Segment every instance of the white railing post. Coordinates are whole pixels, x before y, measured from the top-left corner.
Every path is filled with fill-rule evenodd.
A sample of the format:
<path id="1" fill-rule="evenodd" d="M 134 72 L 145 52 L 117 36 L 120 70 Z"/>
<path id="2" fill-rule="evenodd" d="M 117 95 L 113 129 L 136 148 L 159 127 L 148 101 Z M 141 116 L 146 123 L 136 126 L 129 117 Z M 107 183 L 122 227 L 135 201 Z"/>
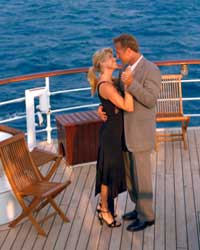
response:
<path id="1" fill-rule="evenodd" d="M 49 105 L 49 109 L 47 113 L 46 112 L 47 120 L 47 125 L 46 129 L 47 133 L 47 142 L 50 143 L 51 143 L 51 133 L 52 129 L 51 124 L 51 106 Z M 49 81 L 49 77 L 46 77 L 45 80 L 46 87 L 47 93 L 49 99 L 49 103 L 50 103 L 50 94 Z"/>
<path id="2" fill-rule="evenodd" d="M 36 139 L 35 118 L 34 98 L 39 96 L 39 105 L 37 106 L 38 112 L 37 111 L 38 115 L 41 125 L 43 121 L 42 117 L 42 113 L 46 114 L 47 116 L 47 125 L 46 129 L 47 133 L 47 140 L 49 144 L 51 141 L 51 130 L 52 130 L 51 126 L 50 115 L 49 86 L 49 79 L 46 80 L 46 85 L 45 87 L 30 89 L 25 91 L 26 112 L 27 130 L 27 140 L 29 148 L 31 151 L 36 145 Z"/>
<path id="3" fill-rule="evenodd" d="M 34 101 L 34 97 L 31 92 L 30 90 L 26 90 L 25 93 L 26 112 L 27 116 L 26 122 L 27 126 L 27 142 L 30 150 L 32 150 L 36 145 L 35 127 L 35 116 Z"/>

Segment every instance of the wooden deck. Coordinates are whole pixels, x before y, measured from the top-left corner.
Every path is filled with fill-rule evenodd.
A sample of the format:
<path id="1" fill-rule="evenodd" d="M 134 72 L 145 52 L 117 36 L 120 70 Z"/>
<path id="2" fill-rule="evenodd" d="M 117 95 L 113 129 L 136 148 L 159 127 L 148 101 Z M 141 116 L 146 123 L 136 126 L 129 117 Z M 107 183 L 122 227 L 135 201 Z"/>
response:
<path id="1" fill-rule="evenodd" d="M 127 250 L 131 249 L 138 250 L 196 250 L 200 249 L 200 237 L 199 233 L 200 225 L 200 129 L 197 128 L 188 130 L 188 151 L 183 150 L 182 142 L 169 142 L 161 145 L 158 153 L 153 152 L 152 157 L 154 192 L 154 206 L 156 217 L 156 224 L 142 231 L 134 233 L 129 232 L 125 229 L 129 223 L 125 221 L 120 228 L 109 229 L 106 225 L 100 226 L 95 211 L 99 198 L 94 196 L 95 170 L 95 163 L 72 168 L 66 167 L 63 161 L 52 180 L 61 181 L 70 178 L 73 183 L 59 196 L 57 201 L 70 219 L 70 223 L 63 223 L 58 216 L 50 219 L 43 226 L 48 235 L 44 237 L 38 235 L 28 220 L 13 229 L 9 230 L 6 225 L 0 227 L 0 250 L 6 250 L 10 249 L 17 250 L 21 249 L 26 250 L 32 249 L 37 250 L 44 249 L 48 250 L 52 249 L 59 250 L 65 249 L 70 250 L 82 250 L 86 249 L 95 250 L 107 249 L 114 250 Z M 131 211 L 134 207 L 129 198 L 127 192 L 120 195 L 116 201 L 117 213 L 120 217 L 126 211 Z M 49 207 L 41 211 L 39 215 L 43 213 L 49 213 Z"/>

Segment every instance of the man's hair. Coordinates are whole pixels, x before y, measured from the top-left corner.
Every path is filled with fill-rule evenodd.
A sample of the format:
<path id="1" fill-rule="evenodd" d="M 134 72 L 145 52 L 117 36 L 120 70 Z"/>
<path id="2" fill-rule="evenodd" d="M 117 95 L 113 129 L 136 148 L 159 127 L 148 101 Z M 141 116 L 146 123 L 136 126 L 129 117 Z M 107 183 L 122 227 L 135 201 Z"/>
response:
<path id="1" fill-rule="evenodd" d="M 139 46 L 137 41 L 135 37 L 131 35 L 127 34 L 121 34 L 121 35 L 113 39 L 114 44 L 118 43 L 118 42 L 120 43 L 122 48 L 124 49 L 129 48 L 134 51 L 137 52 L 139 52 Z"/>

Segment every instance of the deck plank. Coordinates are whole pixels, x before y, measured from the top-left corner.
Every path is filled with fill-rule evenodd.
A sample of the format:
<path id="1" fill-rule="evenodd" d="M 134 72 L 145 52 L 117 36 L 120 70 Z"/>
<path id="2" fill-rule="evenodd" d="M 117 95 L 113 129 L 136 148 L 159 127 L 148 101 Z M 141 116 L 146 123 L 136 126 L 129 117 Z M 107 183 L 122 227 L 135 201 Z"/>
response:
<path id="1" fill-rule="evenodd" d="M 81 170 L 76 187 L 76 193 L 75 191 L 71 200 L 69 208 L 67 212 L 69 219 L 70 217 L 70 221 L 71 222 L 62 224 L 62 227 L 58 238 L 55 247 L 55 249 L 60 250 L 64 249 L 68 239 L 75 216 L 81 199 L 82 191 L 86 181 L 89 170 L 89 165 L 85 166 L 86 167 L 81 168 Z"/>
<path id="2" fill-rule="evenodd" d="M 91 229 L 90 236 L 88 242 L 87 249 L 90 250 L 98 249 L 100 235 L 102 230 L 102 228 L 99 224 L 99 222 L 96 216 L 95 215 Z M 95 209 L 94 211 L 94 215 L 96 213 Z"/>
<path id="3" fill-rule="evenodd" d="M 188 248 L 194 250 L 200 249 L 199 248 L 198 236 L 197 229 L 197 225 L 195 209 L 194 191 L 193 187 L 192 174 L 192 169 L 191 164 L 192 164 L 191 160 L 192 160 L 190 156 L 196 157 L 195 156 L 194 146 L 189 144 L 189 148 L 186 153 L 181 147 L 183 162 L 183 173 L 185 192 L 185 198 L 186 212 L 187 228 Z M 194 141 L 193 138 L 194 131 L 188 131 L 188 135 L 189 135 L 191 141 Z"/>
<path id="4" fill-rule="evenodd" d="M 88 244 L 91 233 L 93 223 L 95 219 L 96 214 L 96 210 L 98 199 L 98 197 L 96 196 L 94 196 L 94 184 L 93 187 L 90 197 L 90 198 L 87 209 L 84 219 L 81 232 L 77 243 L 77 250 L 81 250 L 88 249 Z"/>
<path id="5" fill-rule="evenodd" d="M 176 249 L 176 234 L 175 213 L 175 199 L 174 178 L 174 170 L 173 157 L 174 159 L 173 150 L 173 144 L 171 143 L 166 143 L 166 149 L 165 153 L 166 163 L 165 171 L 166 169 L 165 176 L 165 208 L 165 229 L 166 233 L 165 234 L 166 240 L 165 238 L 166 244 L 166 249 L 172 249 L 170 250 Z"/>
<path id="6" fill-rule="evenodd" d="M 60 206 L 63 211 L 69 218 L 71 221 L 71 219 L 68 215 L 68 208 L 70 204 L 70 202 L 75 191 L 76 186 L 78 178 L 80 174 L 81 169 L 75 168 L 71 173 L 71 174 L 68 173 L 64 175 L 64 179 L 67 179 L 69 175 L 72 183 L 71 183 L 65 191 L 64 191 L 61 202 L 60 201 Z M 50 231 L 49 232 L 47 239 L 43 248 L 48 250 L 53 249 L 56 243 L 59 236 L 59 233 L 62 227 L 63 222 L 59 216 L 57 215 L 53 223 Z M 71 170 L 67 168 L 67 172 L 69 172 Z"/>
<path id="7" fill-rule="evenodd" d="M 196 130 L 194 131 L 195 141 L 197 157 L 196 159 L 191 159 L 192 161 L 192 165 L 194 161 L 198 163 L 198 168 L 197 168 L 194 173 L 194 170 L 192 175 L 193 176 L 194 190 L 195 201 L 196 211 L 197 224 L 198 236 L 200 242 L 200 197 L 199 193 L 200 187 L 200 130 Z"/>
<path id="8" fill-rule="evenodd" d="M 82 191 L 83 191 L 83 193 L 80 200 L 77 211 L 76 212 L 71 230 L 69 234 L 67 242 L 65 246 L 65 249 L 67 250 L 76 249 L 76 247 L 79 237 L 82 226 L 86 212 L 86 210 L 88 206 L 89 200 L 91 193 L 92 188 L 94 184 L 95 175 L 95 171 L 93 171 L 94 166 L 90 166 L 90 167 L 85 184 L 85 185 Z M 84 232 L 87 233 L 87 231 Z M 85 229 L 84 227 L 83 230 Z"/>
<path id="9" fill-rule="evenodd" d="M 11 249 L 12 246 L 15 241 L 16 238 L 18 234 L 19 231 L 20 233 L 20 227 L 18 227 L 20 226 L 16 227 L 12 230 L 10 230 L 2 246 L 1 245 L 1 250 L 6 250 Z"/>
<path id="10" fill-rule="evenodd" d="M 155 192 L 156 200 L 156 206 L 155 210 L 156 214 L 155 221 L 156 221 L 155 226 L 155 244 L 154 246 L 155 250 L 164 250 L 165 248 L 165 232 L 164 228 L 165 220 L 165 174 L 165 145 L 163 142 L 159 147 L 159 152 L 157 156 L 157 161 L 156 180 L 156 188 Z"/>
<path id="11" fill-rule="evenodd" d="M 155 225 L 148 228 L 144 231 L 144 235 L 143 250 L 154 250 L 154 245 L 155 229 Z M 155 197 L 156 191 L 156 178 L 157 160 L 157 153 L 155 152 L 153 152 L 151 158 L 152 177 L 153 191 L 153 204 L 154 214 L 156 211 L 155 212 L 156 203 L 156 195 Z"/>
<path id="12" fill-rule="evenodd" d="M 45 245 L 49 238 L 50 231 L 55 228 L 54 233 L 56 230 L 57 232 L 60 227 L 61 223 L 64 223 L 58 215 L 51 218 L 44 223 L 44 229 L 47 234 L 47 237 L 38 237 L 34 245 L 33 250 L 37 250 L 44 249 L 44 245 Z M 66 174 L 66 170 L 67 168 L 65 164 L 65 167 L 62 167 L 63 172 L 57 171 L 53 178 L 53 181 L 63 182 L 67 179 L 69 179 L 71 178 L 70 171 L 68 171 L 67 170 L 68 174 Z M 59 195 L 57 196 L 55 200 L 56 200 L 57 204 L 61 204 L 64 194 L 64 191 Z M 49 210 L 48 208 L 47 214 L 49 214 L 55 210 L 50 206 L 49 205 Z M 66 192 L 68 191 L 68 188 L 67 187 Z M 63 208 L 60 205 L 61 209 Z M 64 210 L 63 211 L 64 213 Z"/>
<path id="13" fill-rule="evenodd" d="M 30 245 L 32 250 L 33 249 L 38 249 L 36 250 L 42 249 L 42 247 L 46 239 L 46 237 L 43 237 L 37 234 L 36 235 L 35 229 L 32 225 L 29 233 L 25 241 L 22 249 L 24 250 L 30 248 Z M 50 211 L 51 213 L 52 209 L 50 205 L 47 206 L 41 210 L 37 217 L 39 220 L 43 218 L 43 216 L 46 216 Z M 61 181 L 63 176 L 64 172 L 63 168 L 61 167 L 62 172 L 58 171 L 56 172 L 52 178 L 53 181 Z M 49 229 L 51 224 L 53 220 L 53 217 L 49 219 L 49 220 L 42 224 L 42 226 L 48 236 Z M 56 197 L 56 200 L 57 204 L 60 198 L 60 195 Z M 29 221 L 28 223 L 30 223 Z M 31 241 L 31 244 L 30 243 Z"/>
<path id="14" fill-rule="evenodd" d="M 123 227 L 119 227 L 117 228 L 113 228 L 111 235 L 109 250 L 121 249 L 120 248 L 121 240 L 123 231 Z M 117 209 L 116 210 L 116 214 L 119 216 L 115 219 L 117 220 L 121 220 L 121 216 L 124 214 L 126 202 L 127 196 L 127 192 L 124 192 L 120 194 L 119 193 L 116 205 Z"/>
<path id="15" fill-rule="evenodd" d="M 72 182 L 68 188 L 56 198 L 56 200 L 65 213 L 70 219 L 70 223 L 63 223 L 58 214 L 44 223 L 43 227 L 47 233 L 47 237 L 42 237 L 38 235 L 35 229 L 29 221 L 25 221 L 12 229 L 8 229 L 6 225 L 0 226 L 0 249 L 25 250 L 38 250 L 42 249 L 49 250 L 60 250 L 64 249 L 77 250 L 125 250 L 190 250 L 194 250 L 199 249 L 200 205 L 200 128 L 188 129 L 188 150 L 184 150 L 181 142 L 173 142 L 161 143 L 159 146 L 159 152 L 152 152 L 152 172 L 154 196 L 154 209 L 156 217 L 156 222 L 154 226 L 148 228 L 143 231 L 135 233 L 128 232 L 126 228 L 131 221 L 122 221 L 122 227 L 112 229 L 104 225 L 100 226 L 96 213 L 96 208 L 98 201 L 98 196 L 94 196 L 95 178 L 95 163 L 85 164 L 86 165 L 71 168 L 66 167 L 64 159 L 52 179 L 56 181 L 64 181 L 70 178 Z M 131 201 L 127 192 L 124 192 L 115 200 L 118 217 L 120 220 L 123 213 L 133 210 L 135 205 Z M 41 143 L 40 147 L 45 148 L 48 146 L 48 150 L 56 151 L 55 145 L 48 145 Z M 39 213 L 39 217 L 51 211 L 50 205 Z M 49 166 L 43 166 L 42 171 L 46 171 Z"/>
<path id="16" fill-rule="evenodd" d="M 121 246 L 121 250 L 125 249 L 130 250 L 132 246 L 132 233 L 127 231 L 126 228 L 131 222 L 132 221 L 124 221 L 122 225 L 122 231 Z M 135 206 L 131 200 L 130 197 L 126 191 L 127 195 L 126 196 L 127 198 L 125 206 L 125 212 L 129 212 L 133 210 Z"/>
<path id="17" fill-rule="evenodd" d="M 2 246 L 3 245 L 5 240 L 6 240 L 8 233 L 9 235 L 9 230 L 8 232 L 7 228 L 7 226 L 5 230 L 3 226 L 1 227 L 3 228 L 2 231 L 0 233 L 0 250 Z"/>
<path id="18" fill-rule="evenodd" d="M 183 177 L 182 160 L 183 162 L 181 155 L 181 148 L 180 150 L 181 143 L 179 142 L 175 142 L 177 143 L 173 143 L 174 153 L 174 172 L 175 192 L 175 209 L 176 215 L 175 213 L 176 219 L 176 234 L 177 248 L 188 249 L 187 240 L 186 230 L 185 201 L 184 188 Z"/>

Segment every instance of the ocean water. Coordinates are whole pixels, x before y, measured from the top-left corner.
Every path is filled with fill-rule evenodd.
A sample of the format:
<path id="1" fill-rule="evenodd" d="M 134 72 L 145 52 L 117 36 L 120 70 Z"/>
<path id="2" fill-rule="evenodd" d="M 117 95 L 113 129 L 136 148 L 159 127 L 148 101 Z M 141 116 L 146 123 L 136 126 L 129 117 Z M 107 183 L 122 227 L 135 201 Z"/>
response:
<path id="1" fill-rule="evenodd" d="M 188 59 L 200 59 L 200 35 L 199 28 L 200 24 L 199 5 L 199 0 L 192 0 L 188 2 L 187 0 L 167 0 L 169 1 L 159 0 L 150 1 L 146 0 L 125 1 L 113 0 L 106 1 L 94 0 L 61 0 L 37 1 L 29 0 L 25 1 L 19 0 L 1 0 L 0 5 L 0 37 L 1 41 L 0 50 L 0 79 L 27 74 L 80 67 L 86 67 L 91 65 L 91 57 L 95 50 L 104 47 L 113 47 L 112 38 L 122 33 L 130 33 L 135 35 L 140 45 L 140 49 L 146 58 L 153 61 Z M 10 85 L 0 86 L 1 95 L 0 100 L 1 101 L 25 95 L 23 89 L 40 85 L 40 81 L 32 81 L 23 86 L 18 83 Z M 53 100 L 54 109 L 61 104 L 63 108 L 74 100 L 76 104 L 87 102 L 90 98 L 90 94 L 88 93 L 82 96 L 72 95 L 68 98 L 61 96 Z M 84 75 L 82 79 L 56 79 L 51 86 L 51 90 L 55 90 L 60 89 L 67 84 L 69 88 L 75 86 L 88 86 Z M 7 110 L 0 108 L 1 118 L 24 114 L 24 104 L 9 105 Z M 183 91 L 185 96 L 198 96 L 200 85 L 195 84 L 190 87 L 186 86 Z M 184 107 L 187 113 L 196 113 L 199 106 L 197 102 L 192 102 Z M 194 66 L 190 68 L 190 76 L 198 77 L 200 75 L 198 67 Z M 16 126 L 23 128 L 21 122 L 16 122 Z M 199 124 L 199 121 L 192 121 L 192 125 Z M 174 68 L 174 72 L 179 73 L 179 69 Z M 19 113 L 13 112 L 16 107 Z"/>

